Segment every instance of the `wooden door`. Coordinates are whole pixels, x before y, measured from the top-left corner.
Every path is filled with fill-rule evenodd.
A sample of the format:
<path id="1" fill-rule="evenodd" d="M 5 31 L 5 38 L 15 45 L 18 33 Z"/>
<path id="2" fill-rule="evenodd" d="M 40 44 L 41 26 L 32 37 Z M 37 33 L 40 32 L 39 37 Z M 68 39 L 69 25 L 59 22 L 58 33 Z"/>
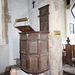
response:
<path id="1" fill-rule="evenodd" d="M 40 31 L 49 31 L 49 5 L 45 5 L 47 6 L 44 6 L 40 8 L 39 7 L 40 16 L 39 14 L 40 20 Z"/>

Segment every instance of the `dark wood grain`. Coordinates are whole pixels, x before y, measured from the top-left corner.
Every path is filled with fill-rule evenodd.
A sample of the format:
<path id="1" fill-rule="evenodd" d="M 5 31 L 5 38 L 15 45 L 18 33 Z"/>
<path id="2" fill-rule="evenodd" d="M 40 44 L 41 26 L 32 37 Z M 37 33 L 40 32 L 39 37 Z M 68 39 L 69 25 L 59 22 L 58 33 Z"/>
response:
<path id="1" fill-rule="evenodd" d="M 29 74 L 39 74 L 44 72 L 48 70 L 49 70 L 49 52 L 48 48 L 49 50 L 48 46 L 49 47 L 48 43 L 49 45 L 48 38 L 48 33 L 50 32 L 26 32 L 24 33 L 20 33 L 20 59 L 21 65 L 20 66 L 22 70 Z"/>
<path id="2" fill-rule="evenodd" d="M 39 14 L 40 22 L 40 31 L 49 31 L 49 5 L 45 5 L 47 6 L 44 6 L 40 8 L 39 7 L 39 11 L 40 15 Z"/>
<path id="3" fill-rule="evenodd" d="M 69 38 L 67 38 L 66 51 L 66 63 L 70 65 L 72 65 L 72 46 L 68 43 L 70 42 Z"/>

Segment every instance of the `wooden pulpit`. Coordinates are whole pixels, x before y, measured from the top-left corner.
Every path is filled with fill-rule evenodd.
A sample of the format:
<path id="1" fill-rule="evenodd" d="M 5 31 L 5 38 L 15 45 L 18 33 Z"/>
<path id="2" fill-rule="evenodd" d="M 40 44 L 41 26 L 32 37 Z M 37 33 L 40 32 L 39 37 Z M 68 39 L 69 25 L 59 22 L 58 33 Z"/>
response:
<path id="1" fill-rule="evenodd" d="M 38 31 L 32 31 L 34 30 L 30 28 L 32 27 L 26 26 L 27 27 L 23 26 L 25 27 L 20 28 L 22 27 L 16 27 L 23 32 L 20 33 L 20 66 L 21 70 L 22 70 L 27 73 L 30 74 L 39 74 L 44 72 L 48 70 L 49 70 L 49 40 L 48 36 L 49 32 L 45 31 L 44 32 L 40 31 L 42 32 Z M 30 30 L 28 31 L 27 29 L 31 29 L 31 32 Z"/>
<path id="2" fill-rule="evenodd" d="M 66 64 L 72 65 L 72 47 L 69 43 L 70 41 L 68 36 L 67 40 L 66 49 Z"/>
<path id="3" fill-rule="evenodd" d="M 17 28 L 21 31 L 22 31 L 20 34 L 20 66 L 21 70 L 22 70 L 27 73 L 30 74 L 36 75 L 44 72 L 48 70 L 49 70 L 49 36 L 48 38 L 49 30 L 49 5 L 46 5 L 46 6 L 39 8 L 40 13 L 39 18 L 40 16 L 40 31 L 34 31 L 32 27 L 28 26 L 19 26 L 15 28 Z M 20 19 L 16 21 L 20 22 L 18 21 L 25 21 L 27 20 L 23 18 L 22 20 Z"/>

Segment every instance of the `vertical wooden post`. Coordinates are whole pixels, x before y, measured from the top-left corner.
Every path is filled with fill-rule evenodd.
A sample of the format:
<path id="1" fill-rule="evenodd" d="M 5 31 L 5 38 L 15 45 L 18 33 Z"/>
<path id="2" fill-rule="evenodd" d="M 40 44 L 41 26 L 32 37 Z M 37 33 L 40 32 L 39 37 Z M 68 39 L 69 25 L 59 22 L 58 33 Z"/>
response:
<path id="1" fill-rule="evenodd" d="M 68 36 L 67 40 L 66 49 L 66 64 L 71 65 L 72 65 L 72 56 L 71 45 L 69 43 L 70 41 Z"/>
<path id="2" fill-rule="evenodd" d="M 73 45 L 73 58 L 75 58 L 75 45 Z"/>

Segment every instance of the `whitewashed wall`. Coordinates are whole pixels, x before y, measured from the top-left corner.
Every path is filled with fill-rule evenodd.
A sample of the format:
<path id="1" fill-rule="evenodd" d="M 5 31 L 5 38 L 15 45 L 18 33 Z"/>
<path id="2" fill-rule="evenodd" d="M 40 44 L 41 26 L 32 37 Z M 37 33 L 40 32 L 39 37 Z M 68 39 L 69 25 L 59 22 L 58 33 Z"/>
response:
<path id="1" fill-rule="evenodd" d="M 4 24 L 2 20 L 2 14 L 3 16 L 4 12 L 2 12 L 2 6 L 4 3 L 3 4 L 4 0 L 0 0 L 0 12 L 1 10 L 0 15 L 0 73 L 3 72 L 4 72 L 5 68 L 5 67 L 9 65 L 9 48 L 8 44 L 5 45 L 4 39 L 5 41 L 4 32 L 2 31 L 6 31 L 2 28 L 4 28 L 4 25 L 2 24 Z"/>
<path id="2" fill-rule="evenodd" d="M 65 10 L 66 6 L 66 2 L 63 0 L 61 0 L 61 28 L 62 32 L 61 30 L 62 38 L 65 38 L 66 36 L 66 8 Z"/>
<path id="3" fill-rule="evenodd" d="M 28 2 L 27 1 L 29 0 L 17 0 L 19 1 L 15 0 L 8 0 L 7 4 L 8 2 L 8 12 L 10 16 L 11 17 L 10 22 L 8 25 L 8 44 L 7 44 L 0 46 L 0 73 L 5 71 L 5 69 L 7 66 L 16 64 L 16 61 L 13 59 L 19 58 L 19 35 L 18 32 L 20 31 L 15 28 L 14 28 L 13 24 L 14 26 L 15 19 L 26 17 L 29 17 L 28 8 Z"/>
<path id="4" fill-rule="evenodd" d="M 28 9 L 27 4 L 28 6 L 27 0 L 17 0 L 19 1 L 15 0 L 8 0 L 8 12 L 11 18 L 11 20 L 9 21 L 11 21 L 8 25 L 8 32 L 9 42 L 10 56 L 9 55 L 10 59 L 9 57 L 10 61 L 10 65 L 11 65 L 15 64 L 15 60 L 13 59 L 19 58 L 19 36 L 18 32 L 19 34 L 18 30 L 14 27 L 15 20 L 19 18 L 22 18 L 30 16 L 28 14 Z"/>
<path id="5" fill-rule="evenodd" d="M 71 0 L 70 4 L 70 6 L 71 4 L 70 9 L 66 9 L 66 16 L 67 28 L 67 37 L 70 37 L 71 42 L 69 43 L 74 44 L 75 44 L 75 31 L 74 32 L 74 34 L 70 34 L 70 28 L 69 23 L 73 23 L 74 25 L 74 30 L 75 30 L 75 20 L 71 12 L 71 10 L 75 2 L 75 0 Z"/>
<path id="6" fill-rule="evenodd" d="M 39 7 L 45 6 L 45 5 L 49 4 L 49 0 L 39 0 Z"/>
<path id="7" fill-rule="evenodd" d="M 29 19 L 31 27 L 36 31 L 39 31 L 39 16 L 38 18 L 39 14 L 39 10 L 38 9 L 39 5 L 38 1 L 40 0 L 35 0 L 34 9 L 33 7 L 33 3 L 32 5 L 33 0 L 28 0 L 28 6 L 29 4 L 28 8 L 29 14 Z"/>
<path id="8" fill-rule="evenodd" d="M 9 64 L 9 48 L 8 44 L 6 45 L 0 45 L 0 73 L 5 71 L 6 66 L 10 65 Z"/>

